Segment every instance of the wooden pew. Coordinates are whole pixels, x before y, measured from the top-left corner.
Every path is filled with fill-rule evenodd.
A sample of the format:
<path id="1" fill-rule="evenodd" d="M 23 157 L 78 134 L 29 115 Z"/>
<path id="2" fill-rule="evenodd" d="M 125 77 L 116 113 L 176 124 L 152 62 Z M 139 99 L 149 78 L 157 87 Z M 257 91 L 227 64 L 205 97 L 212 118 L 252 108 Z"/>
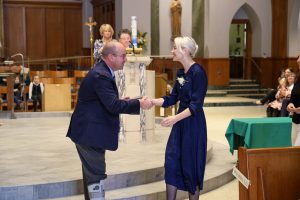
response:
<path id="1" fill-rule="evenodd" d="M 22 68 L 20 65 L 16 66 L 16 65 L 12 66 L 0 66 L 0 73 L 10 72 L 15 73 L 20 73 L 20 72 Z"/>
<path id="2" fill-rule="evenodd" d="M 238 151 L 238 168 L 240 172 L 250 180 L 250 185 L 248 189 L 240 183 L 239 186 L 239 200 L 296 200 L 300 199 L 300 147 L 275 148 L 253 149 L 247 149 L 244 147 L 240 147 Z"/>
<path id="3" fill-rule="evenodd" d="M 7 103 L 5 103 L 7 107 L 7 109 L 12 111 L 13 113 L 14 104 L 13 106 L 14 96 L 13 88 L 15 75 L 16 74 L 8 72 L 10 73 L 0 73 L 0 76 L 6 78 L 7 86 L 4 86 L 1 90 L 1 94 L 5 95 L 6 97 Z M 4 104 L 1 105 L 1 111 L 3 108 Z"/>

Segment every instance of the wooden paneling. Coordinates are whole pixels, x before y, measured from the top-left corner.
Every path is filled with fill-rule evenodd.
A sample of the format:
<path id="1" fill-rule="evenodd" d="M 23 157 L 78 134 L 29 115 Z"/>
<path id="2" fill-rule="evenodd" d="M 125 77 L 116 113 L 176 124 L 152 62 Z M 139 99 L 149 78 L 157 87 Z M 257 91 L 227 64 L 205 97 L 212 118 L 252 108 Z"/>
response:
<path id="1" fill-rule="evenodd" d="M 44 22 L 45 16 L 45 9 L 43 8 L 27 8 L 26 11 L 26 24 L 27 30 L 26 34 L 27 48 L 27 55 L 30 59 L 34 59 L 43 58 L 46 56 L 45 29 L 45 20 Z M 36 25 L 39 24 L 39 26 Z"/>
<path id="2" fill-rule="evenodd" d="M 82 21 L 81 13 L 81 9 L 79 8 L 77 9 L 65 9 L 64 17 L 65 33 L 65 38 L 67 38 L 65 41 L 65 56 L 71 56 L 82 55 L 82 51 L 81 49 L 83 44 L 82 43 L 82 23 L 78 23 Z"/>
<path id="3" fill-rule="evenodd" d="M 78 56 L 82 55 L 82 3 L 74 0 L 51 1 L 15 0 L 4 0 L 4 30 L 6 50 L 6 56 L 19 52 L 23 54 L 26 59 L 38 59 L 69 56 Z"/>
<path id="4" fill-rule="evenodd" d="M 228 86 L 229 82 L 229 59 L 223 58 L 212 58 L 208 59 L 196 58 L 195 59 L 196 62 L 202 65 L 202 66 L 206 72 L 208 79 L 208 84 L 211 86 Z M 147 68 L 149 70 L 154 70 L 158 73 L 167 73 L 168 75 L 168 80 L 171 81 L 175 79 L 176 73 L 178 69 L 182 67 L 180 63 L 172 61 L 172 58 L 153 58 L 152 62 L 151 63 Z"/>
<path id="5" fill-rule="evenodd" d="M 55 57 L 64 57 L 65 55 L 64 50 L 65 52 L 64 33 L 64 11 L 63 9 L 51 8 L 47 8 L 46 11 L 46 22 L 45 20 L 46 28 L 46 48 L 47 56 L 48 58 Z M 52 45 L 55 44 L 57 45 Z"/>
<path id="6" fill-rule="evenodd" d="M 94 19 L 97 23 L 96 27 L 94 29 L 94 35 L 96 39 L 101 37 L 100 36 L 99 29 L 102 24 L 110 24 L 114 29 L 116 32 L 115 27 L 115 7 L 114 0 L 101 0 L 103 1 L 97 0 L 92 0 L 91 2 L 93 5 L 93 15 Z M 116 33 L 113 35 L 116 36 Z"/>
<path id="7" fill-rule="evenodd" d="M 287 66 L 290 68 L 292 68 L 296 73 L 299 69 L 299 67 L 296 61 L 297 61 L 297 58 L 295 57 L 293 58 L 288 58 L 287 64 L 288 62 Z"/>
<path id="8" fill-rule="evenodd" d="M 270 58 L 254 58 L 254 60 L 260 68 L 261 69 L 261 73 L 256 67 L 252 66 L 253 68 L 254 79 L 258 80 L 258 81 L 263 87 L 270 88 L 274 88 L 273 81 L 274 83 L 273 76 L 273 71 L 272 59 Z M 276 73 L 276 77 L 278 77 L 277 75 Z"/>
<path id="9" fill-rule="evenodd" d="M 151 58 L 153 59 L 151 63 L 147 68 L 149 70 L 153 70 L 160 74 L 162 73 L 166 73 L 169 81 L 171 81 L 175 79 L 176 73 L 179 68 L 183 68 L 182 67 L 181 63 L 172 61 L 172 58 L 162 57 L 160 58 Z"/>
<path id="10" fill-rule="evenodd" d="M 288 12 L 288 1 L 276 0 L 272 0 L 272 57 L 279 58 L 285 58 L 287 55 L 287 38 L 288 30 L 287 32 Z"/>
<path id="11" fill-rule="evenodd" d="M 223 58 L 211 58 L 203 60 L 203 64 L 202 64 L 206 70 L 207 75 L 208 79 L 208 85 L 213 86 L 228 86 L 229 82 L 229 59 Z"/>
<path id="12" fill-rule="evenodd" d="M 13 55 L 11 54 L 20 53 L 26 54 L 26 40 L 25 33 L 26 29 L 24 21 L 25 11 L 25 9 L 21 7 L 8 7 L 4 4 L 4 28 L 5 34 L 4 34 L 6 50 L 5 48 L 5 54 L 7 57 Z"/>

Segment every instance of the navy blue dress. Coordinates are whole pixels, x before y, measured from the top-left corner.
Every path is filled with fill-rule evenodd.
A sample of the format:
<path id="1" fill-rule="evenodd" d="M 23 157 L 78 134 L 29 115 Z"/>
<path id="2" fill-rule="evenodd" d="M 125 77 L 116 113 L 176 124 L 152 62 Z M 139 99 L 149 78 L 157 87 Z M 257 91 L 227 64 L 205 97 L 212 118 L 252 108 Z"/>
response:
<path id="1" fill-rule="evenodd" d="M 204 100 L 207 90 L 207 77 L 205 71 L 199 64 L 194 63 L 185 75 L 183 68 L 177 72 L 176 82 L 171 94 L 168 96 L 163 97 L 164 101 L 162 107 L 167 107 L 175 104 L 179 100 L 179 106 L 178 113 L 182 112 L 188 107 L 192 115 L 180 121 L 173 125 L 167 144 L 165 156 L 165 183 L 174 186 L 181 190 L 187 191 L 190 193 L 194 194 L 198 186 L 201 191 L 203 188 L 203 182 L 206 162 L 207 142 L 207 136 L 206 121 L 203 109 Z"/>

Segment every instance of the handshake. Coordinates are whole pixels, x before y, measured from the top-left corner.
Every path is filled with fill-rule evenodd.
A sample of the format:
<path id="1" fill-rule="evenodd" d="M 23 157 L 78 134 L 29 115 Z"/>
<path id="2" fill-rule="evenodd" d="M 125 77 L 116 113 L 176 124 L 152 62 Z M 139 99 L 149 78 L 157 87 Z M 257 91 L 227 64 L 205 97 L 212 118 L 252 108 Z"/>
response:
<path id="1" fill-rule="evenodd" d="M 140 100 L 139 98 L 140 106 L 142 109 L 147 110 L 151 109 L 154 105 L 154 104 L 150 98 L 145 96 L 144 98 L 143 96 Z"/>
<path id="2" fill-rule="evenodd" d="M 157 106 L 161 106 L 161 105 L 163 101 L 163 99 L 151 99 L 148 97 L 144 97 L 140 99 L 139 98 L 141 108 L 147 110 L 151 109 L 152 107 L 156 105 Z"/>
<path id="3" fill-rule="evenodd" d="M 163 103 L 164 99 L 163 98 L 153 99 L 148 98 L 150 97 L 145 96 L 143 97 L 139 97 L 134 99 L 138 99 L 140 103 L 140 107 L 145 110 L 149 110 L 150 109 L 154 106 L 161 106 Z M 130 100 L 130 98 L 128 97 L 124 97 L 121 99 L 126 100 Z"/>

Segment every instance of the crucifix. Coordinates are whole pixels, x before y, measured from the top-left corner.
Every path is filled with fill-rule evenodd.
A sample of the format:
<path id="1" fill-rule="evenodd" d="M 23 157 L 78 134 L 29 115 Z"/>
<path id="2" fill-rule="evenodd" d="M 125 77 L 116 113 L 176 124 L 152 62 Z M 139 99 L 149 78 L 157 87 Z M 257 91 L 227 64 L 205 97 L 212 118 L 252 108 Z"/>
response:
<path id="1" fill-rule="evenodd" d="M 90 36 L 90 45 L 91 61 L 91 66 L 92 68 L 94 63 L 93 54 L 93 26 L 96 26 L 97 23 L 96 22 L 92 22 L 92 17 L 89 17 L 89 22 L 85 22 L 84 24 L 85 26 L 89 26 Z"/>

